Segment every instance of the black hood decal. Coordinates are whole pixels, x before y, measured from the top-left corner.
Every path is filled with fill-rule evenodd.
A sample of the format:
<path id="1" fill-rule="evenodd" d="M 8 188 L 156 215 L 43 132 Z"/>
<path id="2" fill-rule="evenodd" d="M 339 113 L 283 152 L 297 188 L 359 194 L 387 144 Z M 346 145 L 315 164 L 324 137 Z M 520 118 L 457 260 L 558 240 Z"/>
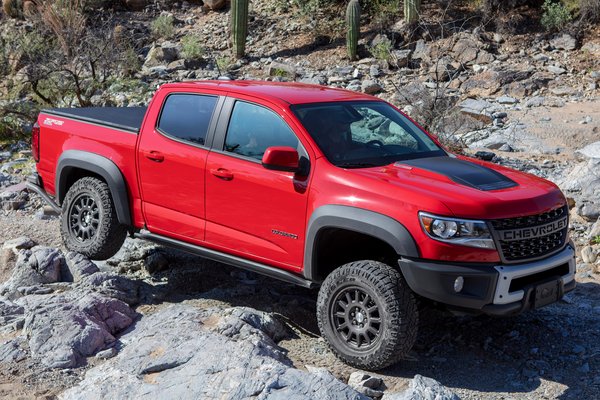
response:
<path id="1" fill-rule="evenodd" d="M 446 156 L 442 156 L 404 161 L 399 163 L 434 172 L 446 176 L 457 183 L 480 190 L 485 191 L 504 189 L 519 186 L 516 182 L 510 179 L 496 171 L 478 164 L 473 163 Z"/>

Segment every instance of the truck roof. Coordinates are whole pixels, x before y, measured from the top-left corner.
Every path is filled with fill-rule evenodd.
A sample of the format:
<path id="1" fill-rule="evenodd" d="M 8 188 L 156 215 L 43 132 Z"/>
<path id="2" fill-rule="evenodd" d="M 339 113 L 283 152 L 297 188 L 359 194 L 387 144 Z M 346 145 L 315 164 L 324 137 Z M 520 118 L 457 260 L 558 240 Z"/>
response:
<path id="1" fill-rule="evenodd" d="M 259 97 L 284 102 L 288 104 L 299 104 L 342 101 L 359 100 L 380 100 L 375 97 L 343 89 L 333 88 L 324 86 L 291 82 L 278 82 L 245 80 L 235 81 L 207 80 L 205 81 L 196 81 L 166 84 L 162 86 L 168 88 L 195 87 L 209 89 L 215 89 L 243 94 L 253 95 Z"/>

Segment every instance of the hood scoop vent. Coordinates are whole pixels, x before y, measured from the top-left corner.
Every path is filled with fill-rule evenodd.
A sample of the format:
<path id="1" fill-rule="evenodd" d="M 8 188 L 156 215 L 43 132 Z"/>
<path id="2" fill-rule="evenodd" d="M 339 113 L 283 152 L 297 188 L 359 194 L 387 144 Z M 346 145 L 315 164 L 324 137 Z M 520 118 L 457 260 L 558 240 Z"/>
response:
<path id="1" fill-rule="evenodd" d="M 474 188 L 483 191 L 487 191 L 505 189 L 518 186 L 516 182 L 510 179 L 496 171 L 480 165 L 451 157 L 443 156 L 404 161 L 396 164 L 402 166 L 406 165 L 444 175 L 456 183 Z"/>

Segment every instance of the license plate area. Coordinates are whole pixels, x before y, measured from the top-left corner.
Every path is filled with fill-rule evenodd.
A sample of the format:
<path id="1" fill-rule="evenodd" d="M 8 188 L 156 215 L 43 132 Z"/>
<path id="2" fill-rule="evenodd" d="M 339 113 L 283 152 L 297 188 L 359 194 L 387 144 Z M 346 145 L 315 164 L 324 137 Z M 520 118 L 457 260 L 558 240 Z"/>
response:
<path id="1" fill-rule="evenodd" d="M 535 295 L 534 308 L 539 308 L 553 303 L 559 300 L 560 286 L 560 282 L 558 279 L 535 286 Z"/>

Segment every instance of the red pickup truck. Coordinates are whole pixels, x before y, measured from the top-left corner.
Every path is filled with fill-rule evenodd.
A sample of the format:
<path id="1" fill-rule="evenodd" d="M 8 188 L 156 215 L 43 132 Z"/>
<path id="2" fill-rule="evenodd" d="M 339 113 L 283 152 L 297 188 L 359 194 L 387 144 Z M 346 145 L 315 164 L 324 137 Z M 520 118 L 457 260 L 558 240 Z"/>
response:
<path id="1" fill-rule="evenodd" d="M 184 250 L 306 287 L 320 286 L 317 305 L 318 326 L 333 352 L 348 364 L 367 369 L 380 369 L 397 361 L 410 350 L 417 336 L 418 304 L 431 302 L 458 312 L 510 315 L 553 303 L 575 287 L 574 247 L 568 236 L 568 207 L 564 196 L 554 184 L 534 176 L 447 152 L 439 142 L 395 107 L 374 97 L 348 91 L 311 85 L 242 81 L 206 81 L 162 85 L 147 108 L 52 109 L 41 112 L 32 133 L 32 147 L 38 170 L 28 184 L 62 214 L 61 229 L 65 247 L 96 259 L 107 259 L 119 250 L 127 234 Z"/>

